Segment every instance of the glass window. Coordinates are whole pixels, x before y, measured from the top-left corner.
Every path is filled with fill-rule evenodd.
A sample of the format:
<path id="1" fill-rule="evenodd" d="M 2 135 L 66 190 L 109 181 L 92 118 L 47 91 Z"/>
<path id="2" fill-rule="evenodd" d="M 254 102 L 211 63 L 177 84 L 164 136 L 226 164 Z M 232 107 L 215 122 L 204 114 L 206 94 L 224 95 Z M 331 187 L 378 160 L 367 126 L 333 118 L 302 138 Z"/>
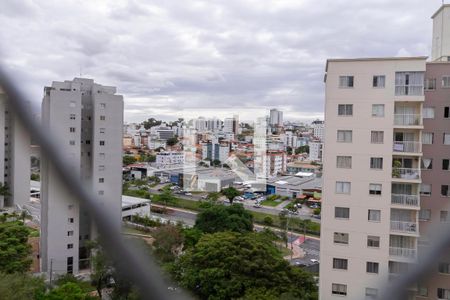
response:
<path id="1" fill-rule="evenodd" d="M 366 287 L 365 292 L 366 299 L 377 299 L 378 295 L 378 289 L 374 288 L 367 288 Z"/>
<path id="2" fill-rule="evenodd" d="M 73 145 L 71 146 L 75 145 L 75 141 L 74 140 L 70 140 L 69 143 L 69 145 Z"/>
<path id="3" fill-rule="evenodd" d="M 333 258 L 333 269 L 337 269 L 346 270 L 348 269 L 348 260 L 346 259 L 337 258 Z"/>
<path id="4" fill-rule="evenodd" d="M 347 295 L 347 285 L 343 284 L 332 283 L 332 294 L 339 295 Z"/>
<path id="5" fill-rule="evenodd" d="M 75 132 L 75 127 L 70 127 L 69 130 L 72 134 L 73 133 Z"/>
<path id="6" fill-rule="evenodd" d="M 339 218 L 348 219 L 349 217 L 349 213 L 350 209 L 349 208 L 341 207 L 335 207 L 335 218 Z"/>
<path id="7" fill-rule="evenodd" d="M 339 104 L 338 107 L 338 115 L 341 116 L 352 116 L 353 114 L 353 105 L 351 104 Z"/>
<path id="8" fill-rule="evenodd" d="M 104 121 L 106 118 L 104 115 L 101 115 L 100 118 L 100 120 Z"/>
<path id="9" fill-rule="evenodd" d="M 433 107 L 424 107 L 423 110 L 423 118 L 426 119 L 434 119 L 435 115 L 435 108 Z"/>
<path id="10" fill-rule="evenodd" d="M 378 210 L 369 209 L 368 212 L 368 221 L 379 222 L 381 218 L 381 212 L 382 211 Z"/>
<path id="11" fill-rule="evenodd" d="M 384 104 L 373 104 L 372 107 L 372 116 L 375 117 L 384 117 Z"/>
<path id="12" fill-rule="evenodd" d="M 337 181 L 336 184 L 336 193 L 343 194 L 350 194 L 351 190 L 351 183 L 349 182 L 345 182 Z"/>
<path id="13" fill-rule="evenodd" d="M 74 232 L 75 231 L 70 230 L 72 231 L 68 231 L 67 234 L 67 236 L 73 236 Z"/>
<path id="14" fill-rule="evenodd" d="M 347 143 L 351 143 L 352 141 L 352 130 L 338 130 L 337 133 L 337 142 Z"/>
<path id="15" fill-rule="evenodd" d="M 444 262 L 440 262 L 438 267 L 439 273 L 441 273 L 450 274 L 450 263 Z"/>
<path id="16" fill-rule="evenodd" d="M 354 86 L 354 76 L 339 76 L 339 87 L 342 88 L 353 88 Z"/>
<path id="17" fill-rule="evenodd" d="M 379 263 L 375 262 L 367 262 L 366 267 L 366 268 L 367 273 L 376 273 L 376 275 L 379 271 Z"/>
<path id="18" fill-rule="evenodd" d="M 423 221 L 427 221 L 431 219 L 431 210 L 429 209 L 421 209 L 419 212 L 419 220 Z"/>
<path id="19" fill-rule="evenodd" d="M 385 76 L 383 75 L 377 75 L 373 76 L 373 87 L 380 88 L 384 88 L 385 86 Z"/>
<path id="20" fill-rule="evenodd" d="M 339 244 L 346 244 L 346 246 L 349 242 L 349 235 L 348 233 L 334 232 L 334 243 Z"/>
<path id="21" fill-rule="evenodd" d="M 437 291 L 437 295 L 439 299 L 450 299 L 450 289 L 438 288 Z"/>
<path id="22" fill-rule="evenodd" d="M 450 76 L 443 76 L 442 79 L 442 87 L 446 88 L 450 88 Z"/>
<path id="23" fill-rule="evenodd" d="M 450 108 L 450 107 L 444 107 L 444 118 L 449 118 L 450 116 L 449 116 L 450 114 L 450 110 L 449 112 Z"/>
<path id="24" fill-rule="evenodd" d="M 371 131 L 371 143 L 376 144 L 383 144 L 384 142 L 384 132 L 382 131 Z"/>
<path id="25" fill-rule="evenodd" d="M 425 90 L 435 90 L 436 88 L 436 79 L 434 78 L 428 78 L 426 79 L 425 80 Z"/>
<path id="26" fill-rule="evenodd" d="M 449 167 L 450 163 L 449 165 L 450 160 L 448 159 L 443 159 L 442 162 L 442 169 L 445 170 L 450 170 L 450 165 Z"/>
<path id="27" fill-rule="evenodd" d="M 76 119 L 76 115 L 74 114 L 70 114 L 70 120 L 75 120 Z"/>
<path id="28" fill-rule="evenodd" d="M 370 157 L 370 168 L 373 169 L 383 169 L 383 158 L 376 157 L 372 157 L 371 159 Z"/>
<path id="29" fill-rule="evenodd" d="M 381 195 L 381 193 L 382 185 L 380 184 L 371 184 L 373 183 L 369 184 L 369 194 L 372 195 Z"/>
<path id="30" fill-rule="evenodd" d="M 443 144 L 446 145 L 450 145 L 450 133 L 444 133 L 443 136 Z"/>
<path id="31" fill-rule="evenodd" d="M 428 297 L 428 288 L 426 287 L 419 286 L 417 289 L 417 295 L 420 296 L 424 297 Z"/>
<path id="32" fill-rule="evenodd" d="M 441 185 L 441 195 L 446 197 L 450 197 L 449 185 Z"/>
<path id="33" fill-rule="evenodd" d="M 352 157 L 350 156 L 337 156 L 337 160 L 336 165 L 337 168 L 351 168 L 352 166 Z"/>
<path id="34" fill-rule="evenodd" d="M 395 77 L 395 96 L 405 96 L 410 95 L 415 96 L 419 96 L 423 95 L 424 76 L 424 72 L 396 72 Z"/>
<path id="35" fill-rule="evenodd" d="M 380 246 L 380 238 L 379 236 L 375 236 L 369 235 L 367 238 L 367 245 L 368 247 L 379 248 Z"/>
<path id="36" fill-rule="evenodd" d="M 420 195 L 426 196 L 430 196 L 431 194 L 431 184 L 421 183 L 420 188 Z"/>
<path id="37" fill-rule="evenodd" d="M 100 103 L 100 108 L 102 109 L 106 108 L 106 104 L 104 103 Z"/>
<path id="38" fill-rule="evenodd" d="M 422 135 L 422 143 L 425 144 L 433 144 L 433 140 L 434 134 L 432 133 L 427 132 L 423 132 Z"/>
<path id="39" fill-rule="evenodd" d="M 99 145 L 102 146 L 106 145 L 105 144 L 105 141 L 99 141 Z"/>
<path id="40" fill-rule="evenodd" d="M 450 222 L 450 215 L 448 211 L 440 211 L 440 221 L 443 222 Z"/>
<path id="41" fill-rule="evenodd" d="M 426 170 L 431 170 L 433 166 L 433 160 L 430 158 L 422 158 L 421 163 L 421 169 Z"/>

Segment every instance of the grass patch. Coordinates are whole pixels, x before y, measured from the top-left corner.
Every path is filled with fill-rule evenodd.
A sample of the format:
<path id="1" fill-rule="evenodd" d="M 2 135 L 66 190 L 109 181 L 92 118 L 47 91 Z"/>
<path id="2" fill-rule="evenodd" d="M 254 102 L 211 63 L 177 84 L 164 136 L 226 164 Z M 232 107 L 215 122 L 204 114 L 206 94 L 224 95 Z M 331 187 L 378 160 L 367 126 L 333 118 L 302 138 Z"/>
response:
<path id="1" fill-rule="evenodd" d="M 261 205 L 262 205 L 274 207 L 279 205 L 280 203 L 281 205 L 281 201 L 269 200 L 268 199 L 263 201 L 262 200 Z"/>

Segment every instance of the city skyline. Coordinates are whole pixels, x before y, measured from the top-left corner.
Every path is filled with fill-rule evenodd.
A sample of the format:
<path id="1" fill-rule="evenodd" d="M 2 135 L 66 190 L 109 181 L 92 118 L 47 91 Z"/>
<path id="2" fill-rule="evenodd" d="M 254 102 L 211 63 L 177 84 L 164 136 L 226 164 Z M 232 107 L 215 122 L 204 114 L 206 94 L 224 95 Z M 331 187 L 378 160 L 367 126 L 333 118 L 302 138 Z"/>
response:
<path id="1" fill-rule="evenodd" d="M 324 61 L 330 57 L 370 57 L 423 55 L 429 53 L 431 27 L 429 17 L 441 3 L 441 1 L 370 1 L 362 3 L 335 1 L 319 6 L 309 1 L 278 1 L 264 7 L 258 7 L 252 2 L 205 3 L 198 1 L 181 5 L 170 2 L 155 2 L 151 5 L 138 1 L 117 1 L 114 5 L 101 2 L 80 6 L 75 1 L 61 4 L 42 1 L 38 4 L 30 2 L 4 3 L 0 18 L 6 26 L 0 31 L 0 37 L 9 42 L 1 47 L 4 65 L 16 74 L 29 92 L 28 96 L 37 106 L 41 99 L 42 86 L 55 78 L 89 77 L 117 87 L 125 99 L 125 121 L 134 122 L 142 120 L 151 113 L 162 119 L 169 117 L 179 109 L 191 110 L 220 108 L 233 110 L 237 107 L 257 106 L 268 109 L 273 102 L 282 103 L 279 108 L 285 112 L 285 119 L 308 121 L 323 117 L 323 75 Z M 25 16 L 32 26 L 23 26 Z M 27 74 L 20 70 L 27 65 Z M 80 28 L 69 24 L 84 24 Z M 62 30 L 61 23 L 68 25 Z M 325 22 L 330 26 L 322 27 Z M 41 47 L 32 47 L 36 43 Z"/>

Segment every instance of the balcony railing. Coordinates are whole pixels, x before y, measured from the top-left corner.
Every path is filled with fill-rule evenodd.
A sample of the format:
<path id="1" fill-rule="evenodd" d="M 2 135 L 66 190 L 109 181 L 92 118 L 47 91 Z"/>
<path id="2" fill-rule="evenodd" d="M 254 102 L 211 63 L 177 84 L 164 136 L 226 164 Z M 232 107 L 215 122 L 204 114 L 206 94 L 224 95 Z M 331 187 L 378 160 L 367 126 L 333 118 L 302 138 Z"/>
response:
<path id="1" fill-rule="evenodd" d="M 413 179 L 420 179 L 420 169 L 416 168 L 399 168 L 393 167 L 392 173 L 392 177 L 394 178 L 409 179 L 415 180 Z"/>
<path id="2" fill-rule="evenodd" d="M 417 195 L 397 194 L 392 194 L 391 197 L 391 204 L 400 205 L 402 205 L 414 207 L 419 207 L 419 196 Z"/>
<path id="3" fill-rule="evenodd" d="M 395 114 L 394 117 L 394 125 L 398 125 L 413 126 L 422 125 L 422 118 L 420 114 Z"/>
<path id="4" fill-rule="evenodd" d="M 414 259 L 416 258 L 417 250 L 415 249 L 406 248 L 396 247 L 389 247 L 389 253 L 392 257 L 393 256 L 408 258 Z"/>
<path id="5" fill-rule="evenodd" d="M 393 146 L 393 151 L 396 152 L 403 152 L 416 153 L 420 153 L 421 151 L 421 144 L 420 142 L 410 141 L 394 141 Z"/>
<path id="6" fill-rule="evenodd" d="M 391 231 L 401 232 L 410 233 L 418 233 L 418 225 L 416 222 L 396 221 L 391 221 L 390 223 L 390 227 Z"/>

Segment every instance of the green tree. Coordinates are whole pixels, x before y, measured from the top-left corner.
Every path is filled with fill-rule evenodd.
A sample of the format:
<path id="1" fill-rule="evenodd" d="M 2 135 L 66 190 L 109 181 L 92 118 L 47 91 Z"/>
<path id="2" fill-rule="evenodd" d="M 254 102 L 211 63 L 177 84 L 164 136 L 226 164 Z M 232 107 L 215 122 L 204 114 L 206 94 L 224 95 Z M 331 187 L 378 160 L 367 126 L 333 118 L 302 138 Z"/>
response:
<path id="1" fill-rule="evenodd" d="M 303 145 L 305 146 L 301 146 L 295 149 L 295 154 L 308 153 L 309 155 L 309 145 Z"/>
<path id="2" fill-rule="evenodd" d="M 234 204 L 233 203 L 234 198 L 242 194 L 241 193 L 241 192 L 236 189 L 237 188 L 231 187 L 227 187 L 229 188 L 222 189 L 221 193 L 230 201 L 230 204 Z"/>
<path id="3" fill-rule="evenodd" d="M 207 208 L 198 214 L 194 228 L 195 228 L 205 233 L 211 233 L 223 231 L 246 232 L 251 232 L 253 229 L 253 215 L 249 211 L 245 210 L 243 206 L 239 204 L 235 204 L 230 206 L 216 205 L 212 205 L 211 207 Z"/>
<path id="4" fill-rule="evenodd" d="M 158 259 L 164 262 L 169 262 L 174 261 L 181 251 L 181 247 L 184 241 L 184 237 L 179 227 L 172 225 L 165 225 L 156 229 L 152 232 L 152 236 L 154 239 L 153 245 L 154 253 Z"/>
<path id="5" fill-rule="evenodd" d="M 31 231 L 20 222 L 7 222 L 0 224 L 0 272 L 9 273 L 22 273 L 27 272 L 30 268 L 32 261 L 30 256 L 31 252 L 31 247 L 28 243 L 28 237 Z"/>
<path id="6" fill-rule="evenodd" d="M 211 203 L 217 203 L 217 202 L 219 199 L 221 195 L 219 192 L 209 192 L 207 196 L 207 200 Z"/>
<path id="7" fill-rule="evenodd" d="M 10 274 L 0 273 L 0 299 L 16 300 L 31 299 L 42 299 L 45 293 L 46 287 L 43 278 L 39 277 L 34 277 L 28 274 L 14 273 Z"/>
<path id="8" fill-rule="evenodd" d="M 212 160 L 211 164 L 214 166 L 220 166 L 221 165 L 221 161 L 217 159 L 213 159 L 215 160 Z"/>
<path id="9" fill-rule="evenodd" d="M 123 157 L 123 165 L 128 165 L 132 164 L 136 162 L 136 158 L 134 156 L 126 155 L 124 156 Z"/>
<path id="10" fill-rule="evenodd" d="M 173 146 L 177 144 L 178 143 L 178 139 L 176 136 L 168 139 L 167 138 L 166 145 L 169 146 Z"/>
<path id="11" fill-rule="evenodd" d="M 86 300 L 97 299 L 99 298 L 89 296 L 79 285 L 73 282 L 68 282 L 61 285 L 50 291 L 47 295 L 42 298 L 42 300 Z"/>
<path id="12" fill-rule="evenodd" d="M 173 195 L 171 190 L 167 188 L 165 188 L 161 193 L 153 196 L 153 201 L 161 203 L 165 204 L 164 205 L 164 208 L 165 210 L 168 204 L 173 204 L 178 202 L 177 198 L 174 196 Z"/>
<path id="13" fill-rule="evenodd" d="M 312 300 L 317 298 L 317 289 L 313 277 L 308 273 L 299 268 L 291 267 L 288 262 L 284 260 L 280 251 L 276 248 L 271 240 L 257 233 L 248 233 L 244 234 L 231 232 L 220 232 L 213 234 L 206 234 L 199 241 L 196 246 L 187 250 L 185 254 L 177 261 L 172 271 L 177 281 L 182 286 L 190 290 L 197 295 L 199 299 L 282 299 L 282 295 L 290 294 L 298 299 Z M 258 298 L 257 295 L 268 295 L 271 297 Z"/>
<path id="14" fill-rule="evenodd" d="M 293 148 L 291 146 L 287 146 L 286 149 L 286 151 L 288 155 L 292 154 Z"/>
<path id="15" fill-rule="evenodd" d="M 10 193 L 9 190 L 9 186 L 5 183 L 0 182 L 0 196 L 8 197 L 12 195 Z"/>
<path id="16" fill-rule="evenodd" d="M 40 181 L 40 175 L 36 173 L 32 173 L 30 177 L 31 180 L 36 181 Z"/>
<path id="17" fill-rule="evenodd" d="M 146 121 L 145 121 L 142 123 L 145 129 L 150 129 L 152 127 L 156 126 L 161 125 L 162 121 L 158 120 L 157 120 L 154 118 L 150 118 Z"/>

